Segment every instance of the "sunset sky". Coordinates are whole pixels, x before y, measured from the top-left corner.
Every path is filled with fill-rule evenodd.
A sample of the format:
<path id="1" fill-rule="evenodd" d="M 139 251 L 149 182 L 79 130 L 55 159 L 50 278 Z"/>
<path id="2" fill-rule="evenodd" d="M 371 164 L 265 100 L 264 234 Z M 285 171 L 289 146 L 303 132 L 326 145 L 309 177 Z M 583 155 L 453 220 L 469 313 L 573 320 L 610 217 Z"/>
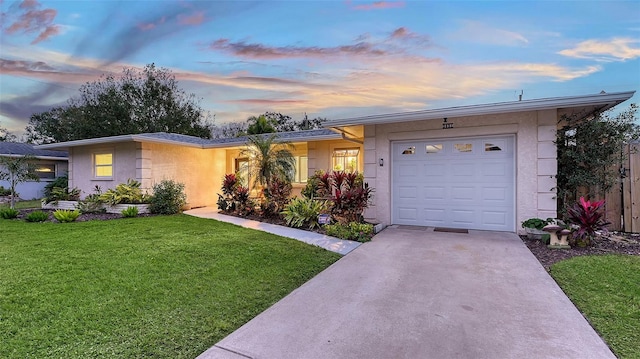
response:
<path id="1" fill-rule="evenodd" d="M 640 90 L 640 0 L 632 1 L 248 1 L 22 1 L 0 0 L 0 125 L 20 135 L 31 115 L 65 103 L 85 82 L 97 80 L 101 74 L 119 74 L 123 67 L 142 67 L 149 62 L 172 70 L 182 88 L 202 99 L 200 105 L 215 116 L 215 122 L 242 121 L 266 111 L 282 112 L 298 120 L 306 113 L 311 117 L 341 118 L 374 114 L 517 100 L 522 90 L 524 99 Z M 630 101 L 639 103 L 640 94 Z"/>

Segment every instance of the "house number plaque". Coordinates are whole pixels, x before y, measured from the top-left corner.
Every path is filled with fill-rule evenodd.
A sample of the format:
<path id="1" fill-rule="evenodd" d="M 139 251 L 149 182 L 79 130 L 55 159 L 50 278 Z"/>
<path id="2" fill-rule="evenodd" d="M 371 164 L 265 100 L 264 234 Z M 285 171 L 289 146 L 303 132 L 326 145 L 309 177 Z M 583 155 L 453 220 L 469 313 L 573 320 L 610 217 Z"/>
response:
<path id="1" fill-rule="evenodd" d="M 454 123 L 452 122 L 447 122 L 447 118 L 444 118 L 443 121 L 442 125 L 442 129 L 449 129 L 454 128 Z"/>

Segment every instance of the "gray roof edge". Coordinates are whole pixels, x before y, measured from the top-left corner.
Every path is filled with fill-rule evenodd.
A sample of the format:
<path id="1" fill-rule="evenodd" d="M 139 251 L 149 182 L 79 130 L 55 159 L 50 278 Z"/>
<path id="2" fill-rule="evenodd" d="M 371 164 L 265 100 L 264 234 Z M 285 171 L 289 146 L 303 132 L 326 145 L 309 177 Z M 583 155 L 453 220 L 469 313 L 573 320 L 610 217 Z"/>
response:
<path id="1" fill-rule="evenodd" d="M 341 139 L 342 135 L 338 133 L 334 132 L 334 134 L 318 135 L 303 136 L 291 138 L 280 138 L 276 137 L 275 142 L 281 142 L 288 141 L 286 142 L 317 141 L 328 140 Z M 205 144 L 202 148 L 217 148 L 232 147 L 244 145 L 247 143 L 247 135 L 242 137 L 238 137 L 238 141 L 221 142 L 215 143 Z"/>
<path id="2" fill-rule="evenodd" d="M 537 99 L 518 101 L 484 104 L 424 110 L 408 112 L 394 113 L 348 118 L 332 120 L 327 121 L 324 125 L 326 127 L 334 127 L 354 125 L 390 123 L 441 118 L 452 118 L 496 113 L 517 112 L 558 108 L 583 106 L 614 103 L 612 107 L 629 99 L 635 94 L 635 91 L 627 91 L 625 92 L 607 93 L 591 95 L 572 96 Z"/>
<path id="3" fill-rule="evenodd" d="M 61 142 L 55 143 L 45 144 L 34 146 L 34 148 L 39 149 L 57 149 L 66 148 L 89 145 L 102 144 L 117 142 L 131 141 L 135 141 L 134 137 L 135 135 L 119 135 L 117 136 L 113 136 L 96 138 L 77 140 Z"/>

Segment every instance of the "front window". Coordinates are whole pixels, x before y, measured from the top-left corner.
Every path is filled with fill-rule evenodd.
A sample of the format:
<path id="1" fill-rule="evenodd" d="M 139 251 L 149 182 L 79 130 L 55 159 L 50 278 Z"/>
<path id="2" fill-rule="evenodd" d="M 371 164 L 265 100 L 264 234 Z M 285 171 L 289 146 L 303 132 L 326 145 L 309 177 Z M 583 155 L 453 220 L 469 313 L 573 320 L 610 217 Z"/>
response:
<path id="1" fill-rule="evenodd" d="M 295 160 L 294 165 L 294 171 L 292 179 L 292 182 L 297 183 L 306 183 L 308 178 L 308 156 L 295 156 L 294 159 Z"/>
<path id="2" fill-rule="evenodd" d="M 334 150 L 332 158 L 333 162 L 332 166 L 334 171 L 356 172 L 358 168 L 358 159 L 359 149 L 338 149 Z"/>
<path id="3" fill-rule="evenodd" d="M 241 184 L 244 186 L 248 186 L 249 184 L 249 159 L 247 158 L 238 158 L 236 159 L 235 160 L 235 171 L 236 175 L 240 180 Z"/>
<path id="4" fill-rule="evenodd" d="M 95 153 L 94 156 L 94 167 L 95 165 L 94 173 L 95 177 L 100 177 L 107 178 L 113 176 L 113 153 Z"/>
<path id="5" fill-rule="evenodd" d="M 55 179 L 55 164 L 40 164 L 36 167 L 35 171 L 39 179 L 43 180 L 44 179 Z"/>

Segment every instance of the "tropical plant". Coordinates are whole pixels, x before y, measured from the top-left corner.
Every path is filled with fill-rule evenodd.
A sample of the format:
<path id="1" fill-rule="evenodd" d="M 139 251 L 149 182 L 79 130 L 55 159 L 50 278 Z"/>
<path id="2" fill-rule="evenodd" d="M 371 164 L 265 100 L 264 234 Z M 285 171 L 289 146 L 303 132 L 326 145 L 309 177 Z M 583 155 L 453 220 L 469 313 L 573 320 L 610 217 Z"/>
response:
<path id="1" fill-rule="evenodd" d="M 327 182 L 333 187 L 332 210 L 333 216 L 340 222 L 345 223 L 362 221 L 362 214 L 369 204 L 372 195 L 373 189 L 369 187 L 367 183 L 364 183 L 362 174 L 356 173 L 349 173 L 341 171 L 333 171 L 329 179 L 321 178 L 321 182 L 325 187 Z"/>
<path id="2" fill-rule="evenodd" d="M 354 222 L 350 222 L 346 224 L 339 223 L 326 225 L 324 226 L 327 235 L 339 238 L 348 240 L 352 240 L 360 242 L 365 242 L 370 241 L 374 233 L 374 229 L 372 224 Z"/>
<path id="3" fill-rule="evenodd" d="M 294 148 L 292 144 L 288 142 L 276 142 L 277 137 L 274 133 L 269 135 L 258 135 L 248 136 L 248 141 L 245 148 L 240 155 L 251 159 L 250 174 L 250 178 L 255 178 L 254 187 L 263 187 L 268 186 L 272 178 L 277 177 L 285 180 L 291 183 L 295 167 L 295 160 L 291 152 Z"/>
<path id="4" fill-rule="evenodd" d="M 553 222 L 556 221 L 552 218 L 547 218 L 546 220 L 538 218 L 531 218 L 521 223 L 522 228 L 530 228 L 534 229 L 541 230 L 546 226 L 549 224 L 555 223 Z"/>
<path id="5" fill-rule="evenodd" d="M 292 189 L 292 184 L 278 177 L 273 177 L 268 186 L 263 190 L 264 200 L 261 204 L 262 214 L 265 216 L 279 215 L 280 213 L 290 201 Z"/>
<path id="6" fill-rule="evenodd" d="M 97 184 L 94 188 L 94 193 L 85 197 L 85 199 L 78 202 L 77 205 L 77 209 L 82 213 L 102 213 L 106 212 L 106 208 L 104 206 L 104 202 L 99 198 L 102 194 L 102 190 Z"/>
<path id="7" fill-rule="evenodd" d="M 179 213 L 186 204 L 186 194 L 184 193 L 185 185 L 181 183 L 171 180 L 164 180 L 159 183 L 153 185 L 153 194 L 150 199 L 149 209 L 151 213 L 164 214 L 174 214 Z"/>
<path id="8" fill-rule="evenodd" d="M 219 210 L 227 212 L 231 212 L 235 211 L 236 207 L 235 198 L 234 198 L 236 190 L 240 185 L 238 177 L 234 174 L 226 174 L 223 179 L 222 184 L 222 189 L 223 195 L 218 194 L 218 198 L 217 205 Z"/>
<path id="9" fill-rule="evenodd" d="M 79 216 L 81 211 L 77 210 L 65 210 L 59 209 L 61 210 L 56 210 L 53 214 L 55 219 L 59 222 L 64 223 L 72 222 L 76 220 Z"/>
<path id="10" fill-rule="evenodd" d="M 319 227 L 318 220 L 318 215 L 328 212 L 328 205 L 327 201 L 310 199 L 308 198 L 294 198 L 285 208 L 282 212 L 282 214 L 288 226 L 297 228 L 304 227 L 311 229 Z"/>
<path id="11" fill-rule="evenodd" d="M 252 135 L 262 134 L 267 133 L 273 133 L 277 131 L 274 126 L 275 122 L 273 120 L 269 119 L 264 115 L 257 116 L 259 117 L 251 116 L 247 121 L 249 124 L 247 130 L 247 134 Z"/>
<path id="12" fill-rule="evenodd" d="M 47 220 L 48 218 L 48 214 L 42 211 L 33 211 L 28 214 L 24 219 L 28 222 L 43 222 Z"/>
<path id="13" fill-rule="evenodd" d="M 620 176 L 620 165 L 625 156 L 622 150 L 623 143 L 640 138 L 640 125 L 636 122 L 637 104 L 631 104 L 629 108 L 616 114 L 610 111 L 595 114 L 591 120 L 581 120 L 565 115 L 560 122 L 561 127 L 557 132 L 556 140 L 558 169 L 557 176 L 558 212 L 561 213 L 580 196 L 600 197 L 618 183 Z"/>
<path id="14" fill-rule="evenodd" d="M 596 231 L 607 231 L 607 226 L 611 223 L 604 220 L 604 213 L 600 210 L 604 207 L 605 201 L 603 200 L 592 202 L 580 196 L 580 200 L 572 206 L 567 209 L 568 220 L 579 228 L 573 233 L 573 237 L 586 245 L 591 244 L 592 239 L 595 237 Z"/>
<path id="15" fill-rule="evenodd" d="M 0 208 L 0 218 L 7 219 L 12 219 L 17 218 L 18 214 L 19 216 L 19 211 L 14 208 L 8 207 L 10 208 Z"/>
<path id="16" fill-rule="evenodd" d="M 141 183 L 132 179 L 128 179 L 126 183 L 118 184 L 115 189 L 110 189 L 100 195 L 99 199 L 107 204 L 114 205 L 122 203 L 131 204 L 147 203 L 149 201 L 149 197 L 141 192 Z"/>
<path id="17" fill-rule="evenodd" d="M 44 197 L 46 198 L 50 196 L 53 189 L 56 188 L 68 188 L 68 176 L 66 173 L 65 175 L 58 177 L 56 177 L 53 181 L 46 184 L 44 188 Z"/>
<path id="18" fill-rule="evenodd" d="M 234 196 L 234 200 L 236 204 L 235 211 L 240 215 L 245 216 L 250 214 L 254 212 L 256 204 L 250 198 L 250 190 L 246 187 L 238 186 L 235 191 Z"/>
<path id="19" fill-rule="evenodd" d="M 46 203 L 56 203 L 61 200 L 75 201 L 79 199 L 81 191 L 75 187 L 70 189 L 67 187 L 53 187 L 49 192 L 49 194 L 42 199 Z"/>
<path id="20" fill-rule="evenodd" d="M 0 180 L 7 180 L 9 183 L 11 193 L 10 204 L 10 208 L 15 208 L 16 194 L 16 188 L 18 184 L 30 180 L 40 182 L 36 172 L 36 167 L 34 162 L 35 158 L 32 156 L 26 156 L 12 157 L 0 156 Z"/>
<path id="21" fill-rule="evenodd" d="M 137 216 L 139 211 L 138 212 L 138 208 L 134 206 L 128 206 L 127 208 L 122 210 L 121 213 L 123 217 L 128 218 L 132 218 Z"/>

